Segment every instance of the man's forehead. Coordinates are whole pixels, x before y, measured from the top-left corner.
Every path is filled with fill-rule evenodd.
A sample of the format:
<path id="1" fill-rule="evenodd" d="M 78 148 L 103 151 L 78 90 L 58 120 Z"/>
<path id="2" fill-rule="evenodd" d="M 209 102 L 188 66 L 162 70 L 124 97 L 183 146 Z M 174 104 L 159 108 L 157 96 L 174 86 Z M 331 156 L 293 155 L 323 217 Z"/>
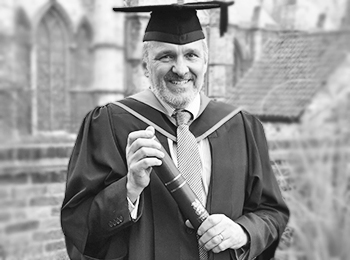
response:
<path id="1" fill-rule="evenodd" d="M 204 40 L 199 40 L 190 43 L 184 44 L 178 45 L 180 44 L 175 44 L 162 42 L 156 41 L 152 41 L 151 46 L 152 46 L 151 49 L 152 49 L 156 52 L 171 51 L 176 51 L 195 50 L 201 50 L 203 49 L 203 45 L 202 41 Z"/>

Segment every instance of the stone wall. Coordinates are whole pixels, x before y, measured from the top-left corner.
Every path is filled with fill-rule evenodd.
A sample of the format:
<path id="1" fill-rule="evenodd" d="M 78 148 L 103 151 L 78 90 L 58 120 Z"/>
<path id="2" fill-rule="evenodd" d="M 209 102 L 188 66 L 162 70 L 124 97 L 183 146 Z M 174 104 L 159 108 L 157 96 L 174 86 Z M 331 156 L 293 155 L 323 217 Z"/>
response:
<path id="1" fill-rule="evenodd" d="M 56 145 L 23 145 L 20 147 L 1 147 L 0 153 L 0 260 L 11 260 L 68 259 L 66 253 L 64 240 L 60 225 L 60 209 L 63 199 L 65 187 L 66 173 L 66 166 L 68 161 L 68 157 L 71 153 L 72 143 Z"/>

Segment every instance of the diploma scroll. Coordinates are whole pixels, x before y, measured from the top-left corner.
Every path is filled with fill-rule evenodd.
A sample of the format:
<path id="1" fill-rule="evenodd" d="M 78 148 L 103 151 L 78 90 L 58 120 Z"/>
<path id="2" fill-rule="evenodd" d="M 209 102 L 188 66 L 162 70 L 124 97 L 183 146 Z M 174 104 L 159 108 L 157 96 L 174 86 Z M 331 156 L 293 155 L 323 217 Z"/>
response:
<path id="1" fill-rule="evenodd" d="M 162 160 L 162 165 L 158 166 L 154 166 L 153 168 L 158 176 L 177 203 L 184 217 L 190 221 L 193 227 L 197 230 L 200 225 L 209 215 L 209 214 L 205 208 L 199 200 L 177 168 L 169 155 L 166 151 L 162 145 L 161 149 L 165 156 Z"/>

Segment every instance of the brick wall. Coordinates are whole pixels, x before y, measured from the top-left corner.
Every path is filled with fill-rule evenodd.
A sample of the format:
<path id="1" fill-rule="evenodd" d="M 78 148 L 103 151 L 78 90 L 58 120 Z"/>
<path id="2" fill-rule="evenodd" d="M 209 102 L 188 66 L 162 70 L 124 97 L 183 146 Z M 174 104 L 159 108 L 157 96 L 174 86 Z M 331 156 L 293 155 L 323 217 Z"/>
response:
<path id="1" fill-rule="evenodd" d="M 60 225 L 60 209 L 64 194 L 65 186 L 67 159 L 71 151 L 72 144 L 66 144 L 62 145 L 30 145 L 19 147 L 3 147 L 0 151 L 0 260 L 51 259 L 67 259 L 64 240 Z"/>

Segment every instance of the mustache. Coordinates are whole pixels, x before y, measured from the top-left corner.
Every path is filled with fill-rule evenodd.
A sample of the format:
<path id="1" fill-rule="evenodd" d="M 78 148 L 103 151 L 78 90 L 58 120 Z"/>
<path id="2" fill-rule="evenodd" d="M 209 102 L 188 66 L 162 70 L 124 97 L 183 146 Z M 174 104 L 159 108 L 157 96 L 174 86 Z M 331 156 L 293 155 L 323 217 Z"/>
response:
<path id="1" fill-rule="evenodd" d="M 190 80 L 194 78 L 192 74 L 192 73 L 189 72 L 182 76 L 180 76 L 177 74 L 173 72 L 169 71 L 164 77 L 165 80 L 170 81 L 175 81 Z"/>

